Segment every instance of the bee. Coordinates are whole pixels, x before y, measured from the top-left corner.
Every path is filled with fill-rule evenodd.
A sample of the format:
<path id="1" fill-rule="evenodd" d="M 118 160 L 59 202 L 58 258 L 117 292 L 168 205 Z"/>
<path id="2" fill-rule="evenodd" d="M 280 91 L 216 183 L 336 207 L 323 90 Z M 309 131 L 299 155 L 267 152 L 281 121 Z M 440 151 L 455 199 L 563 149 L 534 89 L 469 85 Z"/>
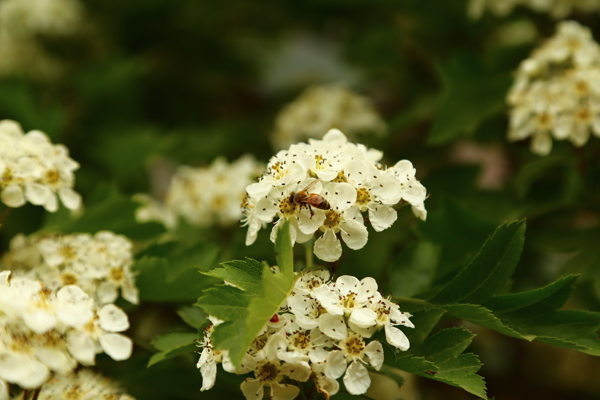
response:
<path id="1" fill-rule="evenodd" d="M 320 180 L 318 179 L 309 184 L 302 190 L 298 192 L 292 192 L 289 197 L 289 204 L 299 204 L 300 208 L 307 207 L 311 214 L 311 218 L 314 214 L 313 207 L 323 210 L 329 210 L 331 207 L 328 201 L 318 194 L 314 193 L 310 193 L 311 188 Z"/>

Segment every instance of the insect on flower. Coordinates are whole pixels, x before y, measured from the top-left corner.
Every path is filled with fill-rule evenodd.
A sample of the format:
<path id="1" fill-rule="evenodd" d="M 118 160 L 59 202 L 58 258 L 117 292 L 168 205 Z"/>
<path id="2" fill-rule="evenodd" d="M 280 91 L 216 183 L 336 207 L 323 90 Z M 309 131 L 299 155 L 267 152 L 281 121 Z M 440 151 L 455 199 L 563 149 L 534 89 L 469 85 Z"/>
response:
<path id="1" fill-rule="evenodd" d="M 314 213 L 311 207 L 314 207 L 323 210 L 327 210 L 331 208 L 331 207 L 328 201 L 320 195 L 315 193 L 309 193 L 310 191 L 319 180 L 319 178 L 309 184 L 302 190 L 298 192 L 292 192 L 289 197 L 290 204 L 299 204 L 301 209 L 303 207 L 308 207 L 312 217 Z"/>

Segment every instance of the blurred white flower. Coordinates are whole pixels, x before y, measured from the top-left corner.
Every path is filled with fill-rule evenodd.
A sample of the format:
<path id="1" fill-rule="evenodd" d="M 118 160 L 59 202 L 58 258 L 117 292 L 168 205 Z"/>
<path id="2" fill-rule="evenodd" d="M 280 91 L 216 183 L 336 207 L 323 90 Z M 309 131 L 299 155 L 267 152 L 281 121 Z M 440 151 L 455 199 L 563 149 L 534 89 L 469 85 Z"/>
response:
<path id="1" fill-rule="evenodd" d="M 88 369 L 82 369 L 77 372 L 67 375 L 58 375 L 44 384 L 39 395 L 40 399 L 48 400 L 81 399 L 116 400 L 134 400 L 134 398 L 122 390 L 115 382 Z"/>
<path id="2" fill-rule="evenodd" d="M 583 146 L 592 134 L 600 138 L 600 45 L 593 40 L 589 29 L 573 21 L 558 23 L 557 33 L 534 51 L 530 57 L 522 62 L 517 72 L 515 81 L 507 97 L 507 102 L 511 108 L 508 138 L 512 141 L 520 140 L 531 137 L 531 149 L 535 154 L 548 155 L 552 148 L 553 140 L 568 140 L 578 147 Z"/>
<path id="3" fill-rule="evenodd" d="M 133 261 L 132 242 L 125 237 L 108 231 L 100 231 L 93 236 L 89 234 L 53 234 L 27 237 L 18 235 L 10 241 L 10 249 L 0 260 L 0 266 L 5 269 L 12 269 L 17 276 L 25 274 L 41 280 L 49 289 L 56 290 L 66 285 L 76 284 L 101 304 L 112 303 L 117 299 L 119 289 L 124 298 L 133 304 L 138 304 L 138 291 L 131 268 Z"/>
<path id="4" fill-rule="evenodd" d="M 53 212 L 58 209 L 57 194 L 65 207 L 72 210 L 79 209 L 81 202 L 81 196 L 73 190 L 75 181 L 74 172 L 80 165 L 69 157 L 67 148 L 62 145 L 53 145 L 43 132 L 34 130 L 24 134 L 20 125 L 14 121 L 4 120 L 0 122 L 0 197 L 3 203 L 10 207 L 20 207 L 28 201 L 33 204 L 43 206 L 48 211 Z"/>
<path id="5" fill-rule="evenodd" d="M 47 288 L 42 282 L 25 277 L 11 276 L 11 271 L 1 271 L 0 276 L 0 390 L 4 390 L 5 382 L 16 384 L 26 389 L 35 389 L 44 384 L 54 373 L 63 375 L 73 371 L 79 362 L 88 365 L 94 364 L 95 355 L 103 351 L 117 361 L 130 357 L 132 345 L 131 339 L 117 333 L 126 330 L 129 326 L 128 317 L 122 310 L 112 304 L 106 305 L 99 309 L 91 297 L 76 285 L 67 285 L 56 291 Z"/>
<path id="6" fill-rule="evenodd" d="M 328 84 L 308 87 L 294 102 L 287 105 L 278 115 L 275 122 L 275 127 L 272 137 L 273 147 L 277 150 L 285 149 L 293 144 L 304 141 L 310 138 L 321 139 L 328 130 L 335 128 L 341 130 L 352 139 L 356 139 L 362 134 L 370 133 L 382 136 L 386 131 L 386 125 L 375 109 L 374 105 L 368 98 L 355 93 L 342 84 Z"/>

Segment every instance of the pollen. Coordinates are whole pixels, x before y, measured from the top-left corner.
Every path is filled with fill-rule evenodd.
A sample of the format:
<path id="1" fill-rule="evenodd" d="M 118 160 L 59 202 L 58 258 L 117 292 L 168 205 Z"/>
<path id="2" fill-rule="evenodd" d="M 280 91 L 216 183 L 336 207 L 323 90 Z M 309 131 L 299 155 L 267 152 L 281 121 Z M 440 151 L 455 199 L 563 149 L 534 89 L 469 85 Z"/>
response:
<path id="1" fill-rule="evenodd" d="M 369 191 L 365 188 L 359 188 L 357 191 L 357 195 L 356 204 L 360 206 L 364 206 L 368 205 L 371 201 L 371 196 Z"/>
<path id="2" fill-rule="evenodd" d="M 289 198 L 290 197 L 285 197 L 279 204 L 279 208 L 281 213 L 285 216 L 290 217 L 288 216 L 293 216 L 297 214 L 299 210 L 299 206 L 296 202 L 292 203 Z"/>
<path id="3" fill-rule="evenodd" d="M 326 217 L 323 226 L 326 228 L 333 229 L 337 227 L 338 227 L 341 222 L 342 219 L 341 214 L 333 210 L 329 210 L 325 211 L 325 213 Z"/>

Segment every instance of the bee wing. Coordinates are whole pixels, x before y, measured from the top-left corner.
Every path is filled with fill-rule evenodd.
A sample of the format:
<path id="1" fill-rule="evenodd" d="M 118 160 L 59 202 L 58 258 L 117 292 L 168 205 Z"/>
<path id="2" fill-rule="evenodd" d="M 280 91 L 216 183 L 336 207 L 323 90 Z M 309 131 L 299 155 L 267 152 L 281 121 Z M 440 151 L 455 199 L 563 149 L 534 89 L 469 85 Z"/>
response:
<path id="1" fill-rule="evenodd" d="M 306 192 L 308 193 L 314 188 L 318 181 L 319 183 L 320 181 L 320 179 L 316 179 L 310 183 L 303 189 L 302 188 L 302 192 Z"/>

